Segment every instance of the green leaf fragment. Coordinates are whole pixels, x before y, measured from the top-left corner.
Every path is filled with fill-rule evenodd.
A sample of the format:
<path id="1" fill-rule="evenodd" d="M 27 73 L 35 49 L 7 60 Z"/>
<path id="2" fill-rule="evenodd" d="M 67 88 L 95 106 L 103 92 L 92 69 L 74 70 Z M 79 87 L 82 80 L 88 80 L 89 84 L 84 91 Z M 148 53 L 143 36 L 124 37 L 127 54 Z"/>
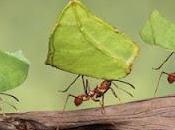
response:
<path id="1" fill-rule="evenodd" d="M 169 49 L 175 51 L 175 24 L 172 22 L 168 20 L 164 17 L 160 15 L 160 14 L 156 9 L 155 12 L 154 10 L 146 23 L 140 33 L 140 35 L 143 40 L 144 41 L 149 44 L 163 47 L 164 48 Z"/>
<path id="2" fill-rule="evenodd" d="M 1 51 L 0 52 L 0 92 L 1 92 L 12 89 L 18 86 L 24 82 L 27 76 L 29 67 L 29 63 L 27 59 L 23 56 L 21 51 L 20 51 L 13 53 L 8 53 L 10 52 L 5 53 Z"/>
<path id="3" fill-rule="evenodd" d="M 129 38 L 124 34 L 119 31 L 92 14 L 80 1 L 76 0 L 71 0 L 68 4 L 63 10 L 59 17 L 56 25 L 53 32 L 50 37 L 49 44 L 49 50 L 46 62 L 46 64 L 50 65 L 63 70 L 77 74 L 84 75 L 97 78 L 106 79 L 110 80 L 124 77 L 129 74 L 131 70 L 131 66 L 134 60 L 138 53 L 138 46 Z"/>

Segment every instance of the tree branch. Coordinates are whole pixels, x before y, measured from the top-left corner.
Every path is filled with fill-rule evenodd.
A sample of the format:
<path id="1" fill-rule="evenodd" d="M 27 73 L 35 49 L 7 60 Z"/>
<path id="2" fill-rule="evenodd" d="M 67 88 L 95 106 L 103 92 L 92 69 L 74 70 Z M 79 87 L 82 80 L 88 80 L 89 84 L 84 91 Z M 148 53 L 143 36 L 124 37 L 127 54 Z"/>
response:
<path id="1" fill-rule="evenodd" d="M 61 113 L 63 112 L 35 112 L 19 113 L 15 113 L 7 114 L 7 117 L 0 115 L 0 130 L 171 130 L 175 129 L 175 96 L 168 96 L 166 97 L 162 97 L 145 100 L 132 102 L 124 104 L 106 107 L 105 108 L 105 113 L 101 113 L 101 108 L 90 109 L 73 111 L 67 112 Z"/>

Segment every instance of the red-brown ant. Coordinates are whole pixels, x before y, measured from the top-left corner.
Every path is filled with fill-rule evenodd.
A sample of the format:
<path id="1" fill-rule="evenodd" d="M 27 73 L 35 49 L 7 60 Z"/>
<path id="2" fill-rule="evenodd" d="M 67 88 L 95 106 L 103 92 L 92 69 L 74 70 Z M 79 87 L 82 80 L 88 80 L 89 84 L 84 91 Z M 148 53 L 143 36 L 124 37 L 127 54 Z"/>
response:
<path id="1" fill-rule="evenodd" d="M 80 105 L 85 101 L 87 101 L 91 99 L 92 101 L 96 102 L 100 102 L 100 103 L 103 109 L 104 107 L 104 94 L 110 89 L 115 97 L 120 100 L 119 98 L 112 87 L 111 86 L 112 84 L 117 88 L 125 92 L 132 97 L 133 97 L 133 95 L 127 91 L 121 88 L 111 80 L 105 80 L 103 81 L 93 89 L 91 90 L 88 83 L 88 82 L 87 78 L 85 82 L 83 75 L 82 77 L 81 75 L 84 89 L 84 94 L 83 94 L 76 96 L 75 96 L 71 94 L 68 95 L 65 103 L 63 111 L 64 110 L 65 110 L 66 105 L 69 98 L 69 97 L 73 97 L 74 98 L 74 102 L 75 106 L 79 106 Z M 64 92 L 68 91 L 68 90 L 75 82 L 80 76 L 79 74 L 72 83 L 63 91 L 60 92 Z M 136 88 L 131 84 L 127 82 L 119 80 L 114 80 L 125 84 L 126 84 L 130 86 L 134 89 Z M 102 98 L 102 102 L 101 103 L 100 98 Z"/>
<path id="2" fill-rule="evenodd" d="M 171 84 L 175 82 L 175 72 L 171 73 L 169 73 L 162 71 L 159 77 L 158 81 L 154 95 L 156 95 L 157 92 L 159 87 L 160 80 L 163 74 L 167 75 L 168 76 L 167 79 L 168 83 Z M 171 54 L 165 59 L 161 65 L 155 68 L 152 69 L 156 70 L 159 70 L 170 58 L 174 53 L 175 52 L 171 52 Z"/>

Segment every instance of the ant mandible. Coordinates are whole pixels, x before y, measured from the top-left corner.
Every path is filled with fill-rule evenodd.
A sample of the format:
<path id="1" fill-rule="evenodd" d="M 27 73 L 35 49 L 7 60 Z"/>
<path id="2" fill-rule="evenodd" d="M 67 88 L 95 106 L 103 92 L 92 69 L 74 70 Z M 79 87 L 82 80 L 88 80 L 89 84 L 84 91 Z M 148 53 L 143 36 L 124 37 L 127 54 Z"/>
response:
<path id="1" fill-rule="evenodd" d="M 162 76 L 163 75 L 167 75 L 168 76 L 167 79 L 168 83 L 171 84 L 175 82 L 175 72 L 171 73 L 169 73 L 162 71 L 159 77 L 155 92 L 154 93 L 155 96 L 158 90 L 160 81 L 160 80 Z M 171 54 L 163 61 L 161 65 L 155 68 L 152 69 L 157 70 L 158 70 L 163 67 L 163 66 L 170 58 L 175 52 L 171 52 Z"/>
<path id="2" fill-rule="evenodd" d="M 67 96 L 63 111 L 65 110 L 67 102 L 68 102 L 69 97 L 73 97 L 74 98 L 74 102 L 75 106 L 79 106 L 85 101 L 87 101 L 91 99 L 91 100 L 95 102 L 99 102 L 102 108 L 104 109 L 104 97 L 105 93 L 109 90 L 111 90 L 115 98 L 116 97 L 119 101 L 120 99 L 117 95 L 114 90 L 111 86 L 112 84 L 117 88 L 125 92 L 132 97 L 133 97 L 133 95 L 124 89 L 119 87 L 118 85 L 113 82 L 113 81 L 117 81 L 128 85 L 132 87 L 134 89 L 136 88 L 131 84 L 127 82 L 119 80 L 104 80 L 98 85 L 93 89 L 91 90 L 89 86 L 88 80 L 86 79 L 85 81 L 84 76 L 81 76 L 83 84 L 84 90 L 84 94 L 79 95 L 77 96 L 70 94 Z M 65 90 L 59 92 L 63 92 L 63 93 L 69 90 L 69 89 L 75 82 L 80 76 L 79 74 L 75 79 Z M 102 98 L 102 101 L 99 99 Z"/>

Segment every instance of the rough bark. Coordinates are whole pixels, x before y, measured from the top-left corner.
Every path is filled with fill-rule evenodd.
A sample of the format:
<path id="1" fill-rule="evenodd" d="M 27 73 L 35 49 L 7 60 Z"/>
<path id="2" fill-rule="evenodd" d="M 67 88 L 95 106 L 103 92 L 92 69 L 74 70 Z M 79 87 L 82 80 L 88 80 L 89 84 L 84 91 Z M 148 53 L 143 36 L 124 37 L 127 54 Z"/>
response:
<path id="1" fill-rule="evenodd" d="M 145 100 L 132 102 L 124 104 L 112 106 L 105 107 L 105 113 L 101 113 L 101 108 L 89 109 L 81 110 L 66 112 L 57 112 L 45 111 L 35 112 L 19 113 L 15 113 L 7 114 L 8 117 L 0 116 L 0 130 L 175 130 L 175 96 L 168 96 L 166 97 L 162 97 Z"/>

